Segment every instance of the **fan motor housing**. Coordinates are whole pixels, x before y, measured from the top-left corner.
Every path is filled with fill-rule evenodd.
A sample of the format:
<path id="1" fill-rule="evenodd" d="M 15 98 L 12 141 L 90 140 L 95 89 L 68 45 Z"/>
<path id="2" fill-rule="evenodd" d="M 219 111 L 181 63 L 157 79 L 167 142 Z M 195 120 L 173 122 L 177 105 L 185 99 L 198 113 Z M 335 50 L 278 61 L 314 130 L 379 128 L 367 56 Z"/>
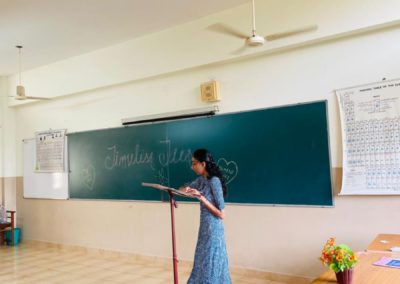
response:
<path id="1" fill-rule="evenodd" d="M 17 85 L 16 88 L 16 92 L 17 96 L 25 96 L 25 90 L 24 86 L 20 85 Z"/>
<path id="2" fill-rule="evenodd" d="M 254 35 L 250 37 L 246 41 L 249 46 L 261 46 L 265 43 L 265 39 L 263 37 L 256 35 Z"/>

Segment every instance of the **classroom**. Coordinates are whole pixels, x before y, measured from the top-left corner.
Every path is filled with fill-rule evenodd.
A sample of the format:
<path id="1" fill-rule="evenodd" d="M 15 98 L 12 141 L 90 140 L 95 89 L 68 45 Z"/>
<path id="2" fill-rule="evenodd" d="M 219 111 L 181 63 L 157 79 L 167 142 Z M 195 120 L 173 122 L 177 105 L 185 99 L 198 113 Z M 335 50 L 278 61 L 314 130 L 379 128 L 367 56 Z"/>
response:
<path id="1" fill-rule="evenodd" d="M 131 1 L 119 0 L 109 1 L 23 0 L 19 1 L 0 1 L 0 96 L 0 205 L 13 212 L 21 240 L 14 246 L 0 244 L 0 283 L 175 283 L 171 243 L 171 210 L 168 194 L 161 202 L 158 190 L 139 186 L 143 182 L 156 182 L 176 188 L 194 178 L 192 152 L 197 148 L 207 147 L 212 153 L 226 152 L 228 156 L 218 157 L 232 190 L 226 199 L 223 221 L 230 274 L 233 283 L 301 284 L 306 283 L 336 283 L 335 273 L 320 262 L 321 252 L 328 239 L 334 238 L 357 252 L 359 263 L 355 264 L 353 284 L 400 283 L 400 269 L 375 266 L 366 262 L 377 246 L 386 244 L 383 255 L 396 258 L 389 250 L 400 246 L 400 227 L 395 217 L 400 214 L 400 178 L 393 177 L 387 191 L 378 192 L 383 179 L 375 184 L 374 173 L 365 173 L 367 179 L 377 190 L 369 192 L 361 186 L 352 192 L 351 170 L 362 168 L 347 162 L 352 153 L 347 150 L 343 102 L 350 90 L 367 96 L 382 97 L 396 88 L 399 77 L 400 1 L 392 0 L 317 0 Z M 54 183 L 35 184 L 38 175 L 32 167 L 30 176 L 26 175 L 27 154 L 37 153 L 38 133 L 65 130 L 65 168 L 58 179 L 65 191 L 59 196 L 53 194 Z M 174 215 L 179 282 L 186 283 L 192 269 L 200 223 L 199 203 L 178 200 Z M 97 186 L 104 173 L 91 174 L 92 168 L 85 166 L 86 160 L 95 161 L 102 146 L 106 170 L 115 174 Z M 160 122 L 150 121 L 199 109 L 218 110 L 210 117 L 176 119 Z M 252 35 L 253 10 L 259 35 L 269 37 L 261 46 L 248 46 L 237 32 Z M 217 81 L 219 98 L 209 102 L 202 100 L 201 84 Z M 111 190 L 126 172 L 135 176 L 135 195 L 124 180 L 123 191 Z M 167 185 L 164 171 L 158 170 L 158 180 L 150 180 L 148 172 L 133 173 L 132 168 L 169 168 Z M 177 145 L 171 158 L 156 154 L 173 138 Z M 49 100 L 17 99 L 16 86 L 25 86 L 26 96 L 50 98 Z M 383 111 L 400 101 L 398 90 L 391 100 L 381 101 Z M 123 126 L 122 121 L 129 118 L 151 122 Z M 306 154 L 310 146 L 322 145 L 315 156 Z M 360 103 L 355 110 L 371 116 L 364 104 Z M 197 125 L 208 119 L 215 122 L 206 124 L 203 133 Z M 262 195 L 275 185 L 275 196 Z M 369 273 L 380 273 L 377 280 L 373 277 L 361 278 Z M 239 156 L 235 166 L 228 154 Z M 258 134 L 263 126 L 274 131 Z M 86 192 L 76 184 L 85 180 Z M 280 146 L 281 154 L 273 155 L 275 146 Z M 308 122 L 299 127 L 295 125 L 304 118 Z M 173 165 L 187 165 L 174 172 Z M 314 132 L 314 126 L 323 134 L 312 136 Z M 400 167 L 395 159 L 392 173 Z M 292 188 L 299 181 L 305 188 Z M 45 179 L 53 173 L 39 173 Z M 240 128 L 247 122 L 255 127 Z M 277 170 L 286 165 L 288 173 Z M 230 283 L 210 280 L 210 284 Z M 277 37 L 271 35 L 294 30 Z M 307 184 L 316 185 L 307 192 Z M 319 119 L 314 119 L 314 105 Z M 400 128 L 391 132 L 398 136 Z"/>

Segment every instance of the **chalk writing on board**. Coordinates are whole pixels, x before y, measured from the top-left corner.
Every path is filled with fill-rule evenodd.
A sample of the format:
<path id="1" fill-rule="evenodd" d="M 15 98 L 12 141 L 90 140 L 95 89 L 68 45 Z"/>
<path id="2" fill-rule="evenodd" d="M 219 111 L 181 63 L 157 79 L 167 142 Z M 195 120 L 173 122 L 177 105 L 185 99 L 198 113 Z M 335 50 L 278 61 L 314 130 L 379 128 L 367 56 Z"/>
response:
<path id="1" fill-rule="evenodd" d="M 166 144 L 166 153 L 160 153 L 159 156 L 159 162 L 161 166 L 166 167 L 169 165 L 173 164 L 184 163 L 188 163 L 189 166 L 191 162 L 192 153 L 191 149 L 180 149 L 176 147 L 171 147 L 171 140 L 167 139 L 165 140 L 161 140 L 160 143 Z"/>
<path id="2" fill-rule="evenodd" d="M 96 172 L 94 167 L 92 166 L 94 165 L 90 165 L 87 167 L 82 169 L 80 173 L 82 182 L 85 187 L 90 190 L 93 190 L 96 178 Z"/>
<path id="3" fill-rule="evenodd" d="M 158 170 L 155 176 L 158 182 L 159 183 L 164 185 L 168 185 L 169 184 L 169 180 L 168 169 L 164 168 L 162 168 Z"/>
<path id="4" fill-rule="evenodd" d="M 192 155 L 192 150 L 189 148 L 185 148 L 173 147 L 171 140 L 166 139 L 158 142 L 165 145 L 165 150 L 157 155 L 152 152 L 147 152 L 143 150 L 140 144 L 134 145 L 132 152 L 122 153 L 119 150 L 117 145 L 113 145 L 107 148 L 107 155 L 104 160 L 104 165 L 106 169 L 111 170 L 118 168 L 128 168 L 137 165 L 149 165 L 151 169 L 155 172 L 155 176 L 159 183 L 165 185 L 169 185 L 170 181 L 169 172 L 169 165 L 181 163 L 186 163 L 190 167 Z M 221 170 L 227 184 L 231 183 L 238 176 L 238 164 L 234 161 L 229 161 L 224 158 L 220 158 L 217 163 Z M 82 170 L 82 174 L 84 185 L 90 189 L 93 189 L 95 178 L 94 167 L 89 167 Z"/>
<path id="5" fill-rule="evenodd" d="M 140 144 L 136 144 L 133 148 L 133 152 L 124 153 L 120 153 L 116 145 L 111 146 L 107 148 L 107 155 L 104 161 L 104 165 L 106 169 L 111 170 L 115 168 L 126 168 L 137 165 L 145 164 L 149 164 L 154 170 L 154 153 L 142 150 Z M 166 152 L 158 154 L 158 162 L 162 167 L 166 167 L 171 164 L 186 163 L 190 164 L 192 153 L 191 149 L 180 149 L 176 147 L 172 148 L 170 140 L 160 141 L 166 143 L 167 147 Z"/>
<path id="6" fill-rule="evenodd" d="M 141 149 L 140 144 L 136 144 L 133 148 L 134 150 L 133 152 L 125 153 L 119 153 L 117 146 L 115 145 L 107 148 L 108 154 L 105 159 L 105 168 L 111 170 L 115 168 L 115 167 L 124 168 L 130 167 L 135 165 L 144 164 L 153 164 L 153 156 L 154 156 L 153 152 L 146 152 Z"/>
<path id="7" fill-rule="evenodd" d="M 239 172 L 237 164 L 235 161 L 228 161 L 224 158 L 220 158 L 217 162 L 218 166 L 219 166 L 222 173 L 225 179 L 226 184 L 228 184 L 234 180 Z"/>

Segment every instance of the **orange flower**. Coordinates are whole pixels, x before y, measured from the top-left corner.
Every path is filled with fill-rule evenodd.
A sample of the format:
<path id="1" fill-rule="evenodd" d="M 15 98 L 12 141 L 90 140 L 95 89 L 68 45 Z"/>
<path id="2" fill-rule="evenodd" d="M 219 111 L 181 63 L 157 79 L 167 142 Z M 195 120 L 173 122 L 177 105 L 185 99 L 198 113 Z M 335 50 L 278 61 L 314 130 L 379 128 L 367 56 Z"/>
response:
<path id="1" fill-rule="evenodd" d="M 357 256 L 353 254 L 349 256 L 349 261 L 357 261 Z"/>
<path id="2" fill-rule="evenodd" d="M 336 238 L 334 237 L 330 237 L 332 238 L 329 238 L 326 244 L 330 246 L 333 246 L 334 243 Z"/>

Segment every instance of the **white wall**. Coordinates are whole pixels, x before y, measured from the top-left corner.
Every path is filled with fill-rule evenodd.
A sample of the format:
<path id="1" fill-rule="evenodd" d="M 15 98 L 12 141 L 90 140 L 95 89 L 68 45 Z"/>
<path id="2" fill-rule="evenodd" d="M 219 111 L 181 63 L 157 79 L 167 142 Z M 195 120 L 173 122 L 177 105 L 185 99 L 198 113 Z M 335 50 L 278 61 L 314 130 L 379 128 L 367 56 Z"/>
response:
<path id="1" fill-rule="evenodd" d="M 195 28 L 218 19 L 243 21 L 239 15 L 243 7 L 235 9 L 151 36 L 104 50 L 31 71 L 26 75 L 37 82 L 27 80 L 45 93 L 64 94 L 75 93 L 52 101 L 36 103 L 14 107 L 16 120 L 16 147 L 17 161 L 18 177 L 22 174 L 21 139 L 34 136 L 34 131 L 67 127 L 69 132 L 119 126 L 121 118 L 166 112 L 202 106 L 199 96 L 199 84 L 211 78 L 221 81 L 222 100 L 219 104 L 222 113 L 325 99 L 329 102 L 329 128 L 332 162 L 334 168 L 342 167 L 338 109 L 333 89 L 377 81 L 385 77 L 389 79 L 400 77 L 398 45 L 400 36 L 399 28 L 391 27 L 362 34 L 272 53 L 263 53 L 237 60 L 225 61 L 228 57 L 220 55 L 229 51 L 233 44 L 224 45 L 218 38 L 219 53 L 203 44 L 197 49 L 183 53 L 183 59 L 178 59 L 177 54 L 161 56 L 164 46 L 175 46 L 178 51 L 182 40 L 172 42 L 184 31 L 197 45 Z M 363 250 L 377 233 L 400 233 L 398 225 L 383 216 L 400 214 L 399 197 L 372 197 L 360 196 L 356 197 L 335 197 L 335 208 L 245 206 L 227 206 L 225 223 L 228 249 L 231 265 L 247 267 L 295 275 L 315 276 L 324 269 L 317 259 L 326 239 L 333 235 L 357 250 Z M 170 257 L 169 211 L 167 204 L 133 202 L 24 200 L 19 191 L 18 208 L 25 238 L 135 252 Z M 342 32 L 361 23 L 365 27 L 394 20 L 397 1 L 340 1 L 329 4 L 333 1 L 270 1 L 272 9 L 282 5 L 301 7 L 304 14 L 313 9 L 311 19 L 317 19 L 329 30 L 339 26 Z M 192 259 L 196 240 L 199 213 L 197 205 L 182 205 L 177 213 L 178 255 L 184 259 Z M 137 47 L 136 43 L 148 42 L 158 43 L 164 32 L 177 35 L 170 40 L 166 38 L 157 48 L 147 50 L 147 44 Z M 140 48 L 143 63 L 133 66 L 126 50 L 132 50 L 132 56 L 136 55 L 135 48 Z M 300 16 L 287 8 L 284 12 L 295 23 Z M 154 52 L 158 63 L 146 69 L 145 63 L 150 62 Z M 85 65 L 97 61 L 95 69 L 88 73 Z M 265 8 L 265 15 L 274 15 L 275 25 L 279 25 L 277 16 Z M 120 80 L 124 76 L 121 84 L 103 86 Z M 116 65 L 103 70 L 104 66 L 111 62 Z M 108 72 L 119 72 L 123 73 L 108 77 Z M 178 65 L 168 66 L 175 59 Z M 326 29 L 321 38 L 329 36 Z M 114 57 L 121 57 L 119 62 L 114 62 Z M 65 84 L 60 83 L 59 78 L 65 78 Z M 215 63 L 202 66 L 210 60 Z M 331 16 L 332 8 L 337 16 Z M 339 13 L 344 18 L 336 18 Z M 74 79 L 74 84 L 66 84 Z M 210 36 L 209 40 L 218 40 Z"/>
<path id="2" fill-rule="evenodd" d="M 9 82 L 6 77 L 0 77 L 0 123 L 1 127 L 0 131 L 2 138 L 0 142 L 1 147 L 0 153 L 1 151 L 0 176 L 3 177 L 15 177 L 16 173 L 16 151 L 17 153 L 16 144 L 16 128 L 15 113 L 15 109 L 8 107 L 7 102 L 8 98 L 7 97 L 14 93 L 10 93 Z"/>
<path id="3" fill-rule="evenodd" d="M 3 155 L 3 142 L 4 138 L 3 133 L 3 116 L 4 110 L 6 103 L 6 99 L 5 95 L 7 90 L 6 84 L 7 82 L 7 78 L 5 77 L 0 77 L 0 177 L 4 176 L 3 175 L 3 160 L 4 162 Z M 4 206 L 4 198 L 5 198 L 4 194 L 4 190 L 3 181 L 1 177 L 0 180 L 0 204 Z"/>
<path id="4" fill-rule="evenodd" d="M 0 175 L 2 178 L 3 174 L 3 165 L 4 161 L 3 156 L 4 149 L 3 151 L 4 145 L 4 133 L 3 135 L 4 129 L 5 113 L 7 106 L 7 100 L 6 96 L 7 94 L 8 88 L 7 84 L 8 82 L 6 77 L 0 77 Z"/>
<path id="5" fill-rule="evenodd" d="M 0 77 L 0 204 L 4 204 L 8 210 L 15 210 L 16 206 L 16 185 L 15 181 L 16 171 L 16 136 L 15 113 L 15 109 L 10 108 L 7 106 L 8 86 L 8 81 L 6 77 Z"/>

